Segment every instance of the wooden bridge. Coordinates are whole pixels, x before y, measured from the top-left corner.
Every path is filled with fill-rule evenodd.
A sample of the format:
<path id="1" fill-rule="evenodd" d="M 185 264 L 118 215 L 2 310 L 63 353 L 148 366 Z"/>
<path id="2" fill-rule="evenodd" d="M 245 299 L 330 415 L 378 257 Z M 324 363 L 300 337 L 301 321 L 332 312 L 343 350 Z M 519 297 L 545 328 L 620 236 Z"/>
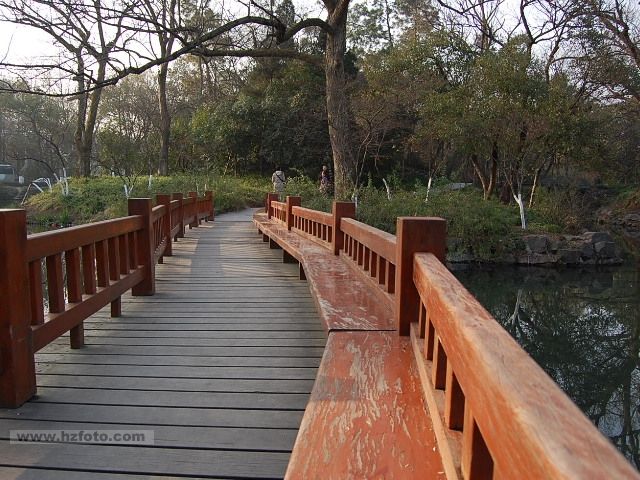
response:
<path id="1" fill-rule="evenodd" d="M 24 210 L 0 210 L 0 405 L 0 478 L 40 479 L 239 478 L 341 479 L 356 478 L 541 479 L 640 478 L 636 471 L 444 267 L 445 221 L 431 218 L 399 218 L 395 237 L 354 220 L 354 204 L 336 202 L 330 214 L 302 208 L 299 196 L 283 202 L 268 194 L 264 212 L 228 214 L 213 221 L 213 194 L 203 196 L 160 195 L 154 207 L 149 199 L 130 200 L 128 217 L 27 237 Z"/>

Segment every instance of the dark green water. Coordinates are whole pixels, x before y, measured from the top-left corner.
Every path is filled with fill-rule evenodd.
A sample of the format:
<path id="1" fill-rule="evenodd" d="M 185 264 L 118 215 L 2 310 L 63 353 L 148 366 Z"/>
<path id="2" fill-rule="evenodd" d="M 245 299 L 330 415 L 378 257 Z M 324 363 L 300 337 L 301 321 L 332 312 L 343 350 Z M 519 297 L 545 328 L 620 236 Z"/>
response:
<path id="1" fill-rule="evenodd" d="M 640 272 L 635 266 L 593 270 L 571 269 L 510 268 L 474 269 L 454 272 L 457 277 L 535 360 L 559 385 L 597 426 L 636 467 L 640 468 Z"/>

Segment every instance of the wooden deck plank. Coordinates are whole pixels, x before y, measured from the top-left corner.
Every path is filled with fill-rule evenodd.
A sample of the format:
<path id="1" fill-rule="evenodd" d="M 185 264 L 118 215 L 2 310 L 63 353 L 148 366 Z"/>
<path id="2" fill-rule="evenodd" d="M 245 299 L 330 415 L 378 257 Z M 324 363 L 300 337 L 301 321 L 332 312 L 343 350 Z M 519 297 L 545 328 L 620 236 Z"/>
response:
<path id="1" fill-rule="evenodd" d="M 296 435 L 296 429 L 237 428 L 230 428 L 218 427 L 213 430 L 208 427 L 195 427 L 165 426 L 153 425 L 155 446 L 177 448 L 218 449 L 273 451 L 285 453 L 289 451 Z M 0 419 L 0 439 L 7 440 L 11 430 L 29 430 L 35 428 L 47 430 L 80 430 L 84 431 L 105 430 L 111 430 L 115 427 L 111 424 L 101 423 L 49 421 L 45 422 L 34 420 L 12 419 Z M 143 426 L 120 424 L 120 428 L 135 429 L 147 429 Z"/>
<path id="2" fill-rule="evenodd" d="M 250 220 L 251 212 L 243 213 L 239 222 L 218 221 L 187 232 L 187 237 L 174 244 L 174 254 L 157 267 L 157 296 L 149 297 L 122 296 L 122 317 L 111 319 L 108 306 L 85 321 L 86 348 L 69 350 L 68 336 L 62 337 L 37 354 L 38 396 L 18 410 L 0 409 L 0 478 L 77 479 L 93 478 L 113 480 L 150 478 L 282 478 L 316 374 L 326 339 L 307 285 L 299 280 L 297 268 L 283 264 L 276 252 L 266 251 Z M 154 430 L 154 446 L 83 444 L 9 444 L 9 431 L 23 429 Z"/>
<path id="3" fill-rule="evenodd" d="M 85 471 L 56 470 L 44 469 L 4 467 L 0 466 L 0 477 L 4 480 L 87 480 L 89 474 Z M 91 480 L 131 480 L 131 475 L 91 472 L 90 476 Z M 180 477 L 161 475 L 142 475 L 134 477 L 137 480 L 184 480 L 184 477 Z M 205 477 L 190 477 L 191 480 L 203 480 Z M 209 480 L 215 477 L 206 477 Z"/>
<path id="4" fill-rule="evenodd" d="M 137 406 L 160 407 L 217 408 L 267 410 L 304 410 L 308 400 L 308 394 L 233 392 L 208 392 L 195 395 L 191 392 L 102 389 L 51 387 L 40 387 L 35 402 L 81 404 Z"/>
<path id="5" fill-rule="evenodd" d="M 316 368 L 320 362 L 320 357 L 225 357 L 202 356 L 134 355 L 83 354 L 47 353 L 38 355 L 40 363 L 112 365 L 145 366 L 180 366 L 203 367 L 291 367 L 300 368 L 305 367 Z"/>
<path id="6" fill-rule="evenodd" d="M 146 366 L 98 365 L 88 364 L 84 365 L 68 364 L 48 364 L 38 363 L 36 369 L 38 374 L 43 373 L 62 375 L 82 375 L 105 376 L 140 377 L 177 378 L 198 378 L 202 379 L 215 378 L 240 379 L 315 379 L 317 368 L 277 367 L 193 367 L 171 366 Z"/>
<path id="7" fill-rule="evenodd" d="M 220 450 L 212 454 L 209 450 L 138 447 L 128 447 L 104 445 L 72 444 L 11 444 L 7 442 L 0 442 L 4 463 L 25 466 L 36 466 L 40 468 L 68 468 L 71 464 L 75 469 L 96 472 L 106 472 L 136 474 L 162 474 L 185 476 L 191 475 L 239 478 L 282 478 L 289 455 L 281 452 L 226 451 Z"/>
<path id="8" fill-rule="evenodd" d="M 126 334 L 115 335 L 110 332 L 95 332 L 86 335 L 86 342 L 92 345 L 124 345 L 147 346 L 192 346 L 238 348 L 252 348 L 260 349 L 277 348 L 287 352 L 294 352 L 298 353 L 298 349 L 304 349 L 318 347 L 321 354 L 326 340 L 319 338 L 275 339 L 263 338 L 259 335 L 255 335 L 254 338 L 245 338 L 239 339 L 225 338 L 219 339 L 211 335 L 198 335 L 197 338 L 183 336 L 159 335 L 152 331 L 140 332 L 136 335 Z M 68 345 L 62 339 L 53 343 Z"/>
<path id="9" fill-rule="evenodd" d="M 297 429 L 302 417 L 302 412 L 296 411 L 269 411 L 267 415 L 264 410 L 178 408 L 162 407 L 147 408 L 143 406 L 124 406 L 42 403 L 30 402 L 18 410 L 0 410 L 0 418 L 15 418 L 80 422 L 92 422 L 122 424 L 199 426 L 248 428 Z"/>
<path id="10" fill-rule="evenodd" d="M 44 374 L 39 377 L 39 385 L 44 386 L 79 388 L 92 388 L 115 389 L 177 391 L 188 391 L 195 394 L 203 392 L 214 392 L 218 391 L 227 392 L 307 393 L 312 390 L 314 379 L 296 379 L 292 380 L 272 379 L 207 379 L 138 377 L 106 376 L 77 376 Z"/>

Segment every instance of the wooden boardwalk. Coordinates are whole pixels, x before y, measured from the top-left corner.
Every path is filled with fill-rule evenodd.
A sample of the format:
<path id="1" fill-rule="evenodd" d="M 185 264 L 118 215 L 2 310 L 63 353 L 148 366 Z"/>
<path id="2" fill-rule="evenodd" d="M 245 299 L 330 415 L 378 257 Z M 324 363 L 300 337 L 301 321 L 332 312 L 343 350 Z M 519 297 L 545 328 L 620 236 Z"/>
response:
<path id="1" fill-rule="evenodd" d="M 67 337 L 60 338 L 37 355 L 38 396 L 17 410 L 0 409 L 0 478 L 40 479 L 205 478 L 281 478 L 285 471 L 326 340 L 306 283 L 298 280 L 298 265 L 282 264 L 281 253 L 265 248 L 251 221 L 251 211 L 221 216 L 193 231 L 174 245 L 174 255 L 157 268 L 157 294 L 152 297 L 123 297 L 122 318 L 110 318 L 108 307 L 85 321 L 87 347 L 70 351 Z M 95 430 L 153 430 L 154 444 L 147 446 L 57 443 L 9 443 L 10 431 L 36 429 Z"/>

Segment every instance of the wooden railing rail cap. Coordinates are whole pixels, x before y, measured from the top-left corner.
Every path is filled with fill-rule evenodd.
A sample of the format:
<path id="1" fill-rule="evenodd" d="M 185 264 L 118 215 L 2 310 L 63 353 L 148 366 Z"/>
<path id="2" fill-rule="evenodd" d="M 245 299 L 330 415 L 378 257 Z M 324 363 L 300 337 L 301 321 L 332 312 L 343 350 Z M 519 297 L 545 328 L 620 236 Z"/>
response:
<path id="1" fill-rule="evenodd" d="M 324 212 L 311 209 L 305 207 L 297 206 L 293 206 L 292 209 L 293 214 L 300 217 L 321 223 L 324 225 L 331 226 L 333 217 L 331 213 Z"/>
<path id="2" fill-rule="evenodd" d="M 396 236 L 354 219 L 350 218 L 342 218 L 340 227 L 342 231 L 378 254 L 393 264 L 396 265 Z"/>
<path id="3" fill-rule="evenodd" d="M 31 261 L 100 241 L 142 229 L 142 217 L 137 215 L 125 217 L 70 227 L 58 230 L 33 234 L 29 235 L 27 241 L 27 261 Z"/>
<path id="4" fill-rule="evenodd" d="M 495 462 L 495 469 L 505 478 L 555 478 L 578 479 L 605 478 L 640 478 L 634 469 L 541 368 L 494 319 L 433 254 L 419 254 L 414 255 L 414 281 L 441 342 L 468 404 Z"/>

